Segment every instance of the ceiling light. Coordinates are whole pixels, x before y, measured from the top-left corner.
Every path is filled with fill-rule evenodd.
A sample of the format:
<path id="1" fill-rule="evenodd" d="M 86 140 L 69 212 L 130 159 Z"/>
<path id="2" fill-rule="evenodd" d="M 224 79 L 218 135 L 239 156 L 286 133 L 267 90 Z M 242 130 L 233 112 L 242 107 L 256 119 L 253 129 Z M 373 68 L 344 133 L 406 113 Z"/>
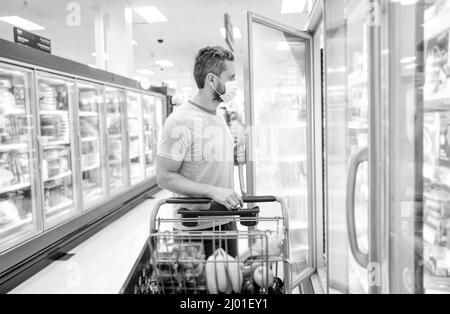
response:
<path id="1" fill-rule="evenodd" d="M 242 36 L 239 28 L 237 27 L 233 27 L 233 35 L 234 39 L 238 39 L 242 38 Z M 224 39 L 226 38 L 226 35 L 225 28 L 220 28 L 219 30 L 221 34 Z"/>
<path id="2" fill-rule="evenodd" d="M 154 72 L 146 69 L 139 69 L 141 70 L 137 70 L 137 73 L 145 76 L 149 76 L 154 75 Z"/>
<path id="3" fill-rule="evenodd" d="M 138 45 L 138 42 L 136 40 L 132 40 L 132 45 Z"/>
<path id="4" fill-rule="evenodd" d="M 305 7 L 307 2 L 307 0 L 282 0 L 281 13 L 282 14 L 300 13 L 304 12 Z"/>
<path id="5" fill-rule="evenodd" d="M 97 69 L 98 67 L 97 66 L 93 64 L 89 64 L 88 66 L 92 68 Z"/>
<path id="6" fill-rule="evenodd" d="M 5 17 L 0 17 L 0 21 L 2 21 L 23 29 L 30 31 L 37 30 L 42 30 L 46 29 L 44 27 L 27 20 L 22 18 L 18 16 L 3 16 Z"/>
<path id="7" fill-rule="evenodd" d="M 165 22 L 169 20 L 163 15 L 159 9 L 154 6 L 149 6 L 147 7 L 142 7 L 134 8 L 134 11 L 149 23 L 161 22 Z"/>
<path id="8" fill-rule="evenodd" d="M 162 67 L 173 67 L 174 65 L 175 64 L 168 60 L 156 60 L 155 63 L 156 64 Z"/>

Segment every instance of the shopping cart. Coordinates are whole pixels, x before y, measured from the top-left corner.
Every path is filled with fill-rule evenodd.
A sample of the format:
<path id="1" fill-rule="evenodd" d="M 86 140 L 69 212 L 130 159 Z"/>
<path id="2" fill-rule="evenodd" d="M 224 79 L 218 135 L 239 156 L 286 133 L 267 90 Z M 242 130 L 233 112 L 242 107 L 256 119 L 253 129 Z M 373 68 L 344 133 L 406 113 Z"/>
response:
<path id="1" fill-rule="evenodd" d="M 145 280 L 146 292 L 152 294 L 213 294 L 217 293 L 254 294 L 290 294 L 292 290 L 289 257 L 289 222 L 284 200 L 271 196 L 242 198 L 248 208 L 233 211 L 229 211 L 208 199 L 184 198 L 172 198 L 159 201 L 152 212 L 150 224 L 150 234 L 148 242 L 151 257 Z M 160 208 L 165 205 L 206 205 L 210 204 L 210 211 L 178 209 L 179 218 L 159 218 Z M 256 204 L 268 203 L 279 202 L 281 209 L 281 216 L 271 217 L 260 217 L 261 210 Z M 208 231 L 183 231 L 173 227 L 180 224 L 186 227 L 194 227 L 199 223 L 213 223 L 217 226 Z M 237 230 L 224 230 L 219 226 L 225 222 L 237 225 Z M 230 243 L 237 243 L 238 250 L 236 256 L 229 256 Z M 206 246 L 210 247 L 210 253 L 206 253 Z"/>

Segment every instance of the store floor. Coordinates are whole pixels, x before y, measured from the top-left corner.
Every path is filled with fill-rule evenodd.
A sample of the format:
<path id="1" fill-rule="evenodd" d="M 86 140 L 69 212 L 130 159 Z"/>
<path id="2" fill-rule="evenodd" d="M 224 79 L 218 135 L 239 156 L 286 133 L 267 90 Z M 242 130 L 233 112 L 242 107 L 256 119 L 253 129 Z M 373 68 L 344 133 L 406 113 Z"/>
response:
<path id="1" fill-rule="evenodd" d="M 56 261 L 32 277 L 10 292 L 14 294 L 62 294 L 95 293 L 118 294 L 126 280 L 146 241 L 149 234 L 149 222 L 151 212 L 158 199 L 170 197 L 170 192 L 164 191 L 155 195 L 155 199 L 148 200 L 137 207 L 78 246 L 69 252 L 74 255 L 66 261 Z"/>

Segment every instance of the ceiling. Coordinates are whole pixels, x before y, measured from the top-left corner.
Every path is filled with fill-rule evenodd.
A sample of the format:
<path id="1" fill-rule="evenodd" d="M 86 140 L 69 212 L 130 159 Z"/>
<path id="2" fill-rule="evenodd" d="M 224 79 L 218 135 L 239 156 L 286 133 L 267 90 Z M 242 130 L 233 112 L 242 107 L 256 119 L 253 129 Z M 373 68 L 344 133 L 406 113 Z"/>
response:
<path id="1" fill-rule="evenodd" d="M 146 69 L 153 71 L 154 75 L 148 77 L 153 85 L 159 86 L 163 80 L 176 80 L 177 91 L 184 87 L 189 87 L 195 90 L 192 74 L 193 60 L 199 49 L 208 45 L 226 45 L 219 31 L 224 23 L 224 13 L 230 14 L 233 26 L 238 27 L 243 33 L 243 11 L 251 11 L 298 29 L 302 29 L 306 26 L 307 14 L 301 13 L 280 15 L 281 0 L 124 0 L 9 0 L 0 2 L 0 16 L 17 15 L 45 27 L 45 30 L 32 32 L 52 40 L 52 53 L 70 59 L 86 64 L 95 64 L 95 59 L 91 54 L 95 49 L 95 33 L 94 20 L 97 13 L 111 2 L 126 2 L 130 7 L 155 6 L 167 17 L 169 21 L 148 24 L 134 12 L 133 17 L 133 38 L 139 43 L 133 47 L 135 70 Z M 81 27 L 69 27 L 65 21 L 69 12 L 66 9 L 67 4 L 74 1 L 81 5 Z M 238 77 L 242 77 L 242 38 L 235 41 L 236 66 Z M 12 26 L 0 21 L 0 37 L 12 41 Z M 168 59 L 174 63 L 175 67 L 162 69 L 153 62 L 158 59 Z M 158 43 L 157 39 L 165 39 L 163 44 Z M 130 73 L 131 77 L 138 73 Z"/>

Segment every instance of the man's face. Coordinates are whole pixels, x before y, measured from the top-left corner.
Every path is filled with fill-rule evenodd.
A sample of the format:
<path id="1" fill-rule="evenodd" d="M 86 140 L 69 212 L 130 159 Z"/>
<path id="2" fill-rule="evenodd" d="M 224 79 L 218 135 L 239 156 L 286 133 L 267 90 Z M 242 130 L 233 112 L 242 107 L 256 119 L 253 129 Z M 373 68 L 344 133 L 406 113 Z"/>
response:
<path id="1" fill-rule="evenodd" d="M 230 81 L 234 81 L 236 79 L 236 75 L 235 71 L 234 62 L 225 60 L 225 69 L 220 76 L 220 80 L 216 78 L 214 78 L 214 86 L 216 90 L 220 93 L 220 95 L 212 89 L 215 101 L 222 102 L 222 101 L 220 97 L 222 95 L 226 92 L 225 83 L 226 82 Z"/>

